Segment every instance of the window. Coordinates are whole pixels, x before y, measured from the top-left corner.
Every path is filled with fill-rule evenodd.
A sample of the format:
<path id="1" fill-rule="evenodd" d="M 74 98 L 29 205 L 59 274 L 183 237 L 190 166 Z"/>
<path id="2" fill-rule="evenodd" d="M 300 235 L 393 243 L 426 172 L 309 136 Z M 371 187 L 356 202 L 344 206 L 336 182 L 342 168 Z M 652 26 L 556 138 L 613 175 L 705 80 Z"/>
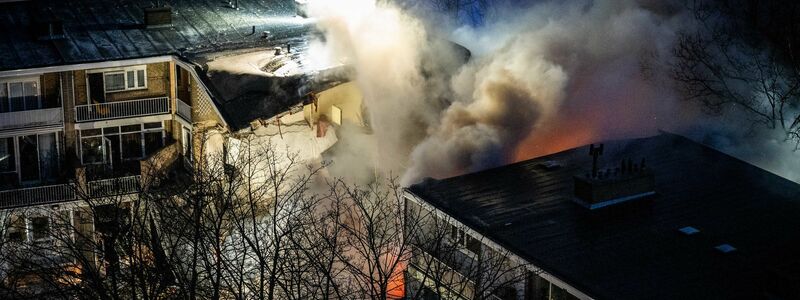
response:
<path id="1" fill-rule="evenodd" d="M 0 83 L 0 112 L 6 112 L 30 110 L 41 108 L 39 86 L 39 78 L 33 78 L 24 80 L 5 82 Z"/>
<path id="2" fill-rule="evenodd" d="M 21 178 L 23 182 L 27 182 L 39 180 L 39 166 L 38 140 L 36 135 L 18 137 L 18 144 L 20 155 L 20 166 L 25 166 L 20 168 Z"/>
<path id="3" fill-rule="evenodd" d="M 472 253 L 476 254 L 480 253 L 481 244 L 478 240 L 471 236 L 466 234 L 464 230 L 457 227 L 451 224 L 451 230 L 450 237 L 451 241 Z"/>
<path id="4" fill-rule="evenodd" d="M 95 164 L 104 162 L 103 153 L 104 155 L 103 144 L 103 137 L 85 137 L 81 139 L 82 159 L 84 164 Z"/>
<path id="5" fill-rule="evenodd" d="M 14 172 L 16 170 L 15 157 L 14 149 L 15 149 L 14 143 L 14 139 L 10 137 L 6 138 L 0 138 L 0 173 Z"/>
<path id="6" fill-rule="evenodd" d="M 184 156 L 190 163 L 193 159 L 193 148 L 192 143 L 193 143 L 191 130 L 190 129 L 186 127 L 182 127 L 183 135 L 183 143 L 182 141 L 183 153 Z"/>
<path id="7" fill-rule="evenodd" d="M 146 89 L 147 87 L 146 66 L 137 66 L 133 67 L 128 67 L 121 70 L 109 71 L 103 73 L 104 89 L 106 93 L 124 91 L 129 90 Z"/>
<path id="8" fill-rule="evenodd" d="M 83 164 L 95 164 L 110 163 L 104 159 L 104 155 L 107 155 L 111 161 L 139 160 L 156 152 L 164 146 L 164 137 L 163 126 L 161 122 L 108 127 L 101 129 L 81 130 L 81 139 Z"/>
<path id="9" fill-rule="evenodd" d="M 557 286 L 535 273 L 529 272 L 526 279 L 525 298 L 527 300 L 577 300 L 578 298 L 568 292 L 563 288 Z"/>
<path id="10" fill-rule="evenodd" d="M 105 73 L 104 76 L 105 92 L 112 92 L 125 90 L 125 74 L 120 72 L 121 73 Z"/>
<path id="11" fill-rule="evenodd" d="M 40 240 L 49 237 L 50 229 L 50 221 L 48 217 L 35 217 L 30 219 L 31 233 L 34 240 Z"/>
<path id="12" fill-rule="evenodd" d="M 8 235 L 8 238 L 10 242 L 20 243 L 26 241 L 25 230 L 25 220 L 24 216 L 16 215 L 11 215 L 7 231 Z"/>

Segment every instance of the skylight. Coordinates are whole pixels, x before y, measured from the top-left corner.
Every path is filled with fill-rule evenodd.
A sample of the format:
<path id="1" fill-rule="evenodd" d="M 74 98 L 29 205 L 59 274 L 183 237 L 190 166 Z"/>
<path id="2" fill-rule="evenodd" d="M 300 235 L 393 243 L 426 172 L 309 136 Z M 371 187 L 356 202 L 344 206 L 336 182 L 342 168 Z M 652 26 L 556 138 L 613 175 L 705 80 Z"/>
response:
<path id="1" fill-rule="evenodd" d="M 685 226 L 687 227 L 680 228 L 679 231 L 686 235 L 691 235 L 701 232 L 698 229 L 691 226 Z"/>
<path id="2" fill-rule="evenodd" d="M 722 244 L 717 246 L 714 248 L 723 253 L 728 253 L 733 252 L 737 250 L 736 248 L 729 244 Z"/>

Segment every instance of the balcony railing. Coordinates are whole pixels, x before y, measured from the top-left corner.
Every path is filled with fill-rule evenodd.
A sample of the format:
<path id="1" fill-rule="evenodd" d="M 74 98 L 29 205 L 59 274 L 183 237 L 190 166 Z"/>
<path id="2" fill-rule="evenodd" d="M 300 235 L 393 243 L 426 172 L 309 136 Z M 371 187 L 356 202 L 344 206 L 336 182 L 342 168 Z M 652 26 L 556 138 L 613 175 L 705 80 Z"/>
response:
<path id="1" fill-rule="evenodd" d="M 168 97 L 152 98 L 142 99 L 83 105 L 79 105 L 75 107 L 76 121 L 81 122 L 103 120 L 151 115 L 164 114 L 170 113 L 170 102 Z"/>
<path id="2" fill-rule="evenodd" d="M 179 99 L 177 99 L 177 114 L 185 120 L 191 123 L 192 121 L 191 106 Z"/>
<path id="3" fill-rule="evenodd" d="M 61 107 L 54 108 L 50 108 L 31 110 L 0 113 L 0 130 L 38 126 L 59 125 L 63 124 L 63 116 Z"/>
<path id="4" fill-rule="evenodd" d="M 0 191 L 0 208 L 4 209 L 8 208 L 37 205 L 76 200 L 75 187 L 71 184 L 59 184 L 54 185 L 27 188 L 4 191 Z"/>
<path id="5" fill-rule="evenodd" d="M 0 191 L 0 209 L 6 209 L 72 201 L 78 200 L 79 198 L 74 184 L 69 183 L 53 185 Z M 131 176 L 92 181 L 88 182 L 87 186 L 86 197 L 91 198 L 98 198 L 131 194 L 138 193 L 141 191 L 140 185 L 141 179 L 140 175 Z"/>
<path id="6" fill-rule="evenodd" d="M 134 175 L 132 176 L 122 177 L 107 179 L 92 181 L 88 182 L 88 195 L 93 198 L 98 197 L 114 196 L 138 193 L 141 189 L 141 175 Z"/>

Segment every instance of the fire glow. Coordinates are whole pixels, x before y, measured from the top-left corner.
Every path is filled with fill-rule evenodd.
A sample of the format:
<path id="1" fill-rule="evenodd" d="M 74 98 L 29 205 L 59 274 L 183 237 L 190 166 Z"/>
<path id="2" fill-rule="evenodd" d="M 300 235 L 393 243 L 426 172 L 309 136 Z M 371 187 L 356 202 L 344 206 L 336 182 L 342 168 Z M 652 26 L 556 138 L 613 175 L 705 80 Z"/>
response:
<path id="1" fill-rule="evenodd" d="M 539 3 L 489 20 L 485 26 L 443 28 L 442 21 L 433 25 L 389 4 L 368 0 L 312 1 L 308 7 L 327 39 L 312 44 L 312 53 L 353 66 L 356 74 L 354 80 L 363 93 L 381 160 L 376 166 L 380 171 L 402 173 L 402 182 L 409 185 L 426 177 L 441 178 L 479 170 L 562 150 L 601 139 L 634 137 L 654 134 L 659 129 L 674 130 L 692 121 L 695 116 L 665 84 L 668 80 L 668 59 L 674 39 L 685 17 L 679 12 L 664 12 L 640 5 L 637 1 L 591 2 L 579 1 Z M 453 70 L 442 67 L 456 60 L 452 49 L 431 42 L 433 35 L 448 37 L 473 51 L 470 61 Z"/>

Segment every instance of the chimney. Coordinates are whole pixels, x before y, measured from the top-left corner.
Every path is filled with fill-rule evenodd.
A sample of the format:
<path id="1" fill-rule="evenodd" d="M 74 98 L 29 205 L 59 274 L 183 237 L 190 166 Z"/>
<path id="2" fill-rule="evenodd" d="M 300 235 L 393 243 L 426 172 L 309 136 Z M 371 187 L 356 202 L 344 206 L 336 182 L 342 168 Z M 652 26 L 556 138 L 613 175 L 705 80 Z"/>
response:
<path id="1" fill-rule="evenodd" d="M 155 28 L 159 28 L 170 27 L 172 24 L 172 11 L 170 6 L 156 6 L 158 7 L 146 8 L 144 10 L 144 23 L 146 28 L 150 29 Z"/>
<path id="2" fill-rule="evenodd" d="M 574 176 L 574 196 L 573 200 L 580 205 L 592 210 L 625 202 L 647 198 L 656 194 L 654 174 L 650 169 L 646 167 L 644 159 L 638 166 L 631 161 L 623 159 L 621 166 L 595 175 L 591 173 Z"/>

